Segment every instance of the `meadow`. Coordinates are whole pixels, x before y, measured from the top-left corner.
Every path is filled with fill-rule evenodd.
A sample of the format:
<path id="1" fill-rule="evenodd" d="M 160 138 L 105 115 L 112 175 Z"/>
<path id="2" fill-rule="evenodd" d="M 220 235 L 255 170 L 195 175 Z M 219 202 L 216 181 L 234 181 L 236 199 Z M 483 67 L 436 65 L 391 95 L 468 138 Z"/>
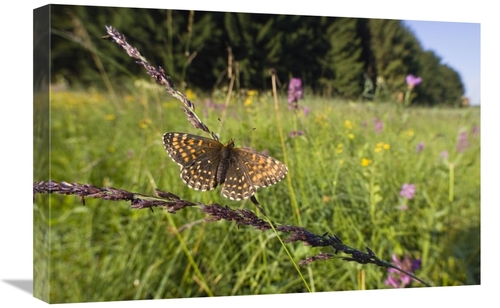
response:
<path id="1" fill-rule="evenodd" d="M 224 105 L 224 93 L 207 98 L 190 90 L 185 90 L 202 121 L 220 136 L 221 143 L 236 137 L 236 147 L 246 146 L 265 152 L 285 163 L 289 170 L 287 176 L 277 184 L 257 191 L 256 195 L 262 207 L 274 222 L 304 227 L 315 234 L 336 234 L 346 244 L 363 251 L 368 247 L 379 257 L 391 263 L 394 254 L 400 259 L 405 255 L 421 263 L 414 274 L 433 286 L 478 285 L 480 281 L 480 109 L 403 108 L 389 103 L 347 102 L 305 94 L 297 109 L 290 109 L 285 94 L 278 96 L 278 109 L 271 93 L 252 91 L 238 92 Z M 334 253 L 333 249 L 308 247 L 301 243 L 281 244 L 275 232 L 258 230 L 226 221 L 206 222 L 207 215 L 194 206 L 172 214 L 156 207 L 155 211 L 131 209 L 128 202 L 85 198 L 85 207 L 79 197 L 53 194 L 35 195 L 34 202 L 35 274 L 46 277 L 50 287 L 36 279 L 34 289 L 49 293 L 51 303 L 290 293 L 377 289 L 389 289 L 387 269 L 370 264 L 364 265 L 344 261 L 342 253 L 331 259 L 298 267 L 305 280 L 297 272 L 294 263 L 321 252 Z M 154 196 L 154 188 L 174 193 L 184 199 L 205 204 L 217 203 L 237 209 L 246 208 L 259 213 L 250 200 L 232 201 L 223 197 L 219 189 L 203 193 L 188 188 L 179 177 L 179 166 L 169 158 L 162 144 L 162 135 L 169 131 L 186 132 L 210 137 L 191 126 L 181 108 L 181 103 L 168 95 L 163 88 L 150 82 L 137 81 L 134 86 L 114 96 L 94 91 L 52 91 L 50 99 L 50 159 L 35 162 L 34 181 L 50 180 L 36 177 L 48 173 L 51 180 L 90 184 L 100 187 L 113 187 Z M 48 115 L 35 105 L 35 117 Z M 41 146 L 40 140 L 35 137 L 34 150 Z M 405 287 L 423 287 L 414 281 Z"/>

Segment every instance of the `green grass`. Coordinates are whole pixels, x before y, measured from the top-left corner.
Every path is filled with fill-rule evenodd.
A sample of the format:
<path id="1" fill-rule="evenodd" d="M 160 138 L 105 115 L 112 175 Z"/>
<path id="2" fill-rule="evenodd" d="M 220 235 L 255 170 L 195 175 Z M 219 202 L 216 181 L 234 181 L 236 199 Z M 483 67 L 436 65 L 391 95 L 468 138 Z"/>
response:
<path id="1" fill-rule="evenodd" d="M 281 146 L 272 96 L 262 93 L 244 106 L 247 96 L 232 100 L 224 118 L 222 110 L 206 109 L 204 100 L 194 99 L 197 113 L 208 127 L 220 133 L 222 143 L 237 136 L 237 146 L 249 146 L 259 151 L 266 150 L 274 157 L 287 163 L 289 174 L 282 182 L 256 192 L 260 203 L 272 220 L 283 224 L 300 225 L 317 234 L 329 233 L 338 235 L 344 243 L 360 250 L 370 247 L 380 258 L 391 262 L 392 254 L 409 254 L 422 259 L 422 268 L 415 274 L 435 286 L 451 286 L 480 283 L 479 261 L 480 257 L 480 138 L 471 132 L 474 125 L 480 126 L 479 109 L 399 109 L 389 104 L 347 103 L 309 96 L 299 104 L 311 108 L 308 115 L 288 110 L 286 98 L 280 98 L 280 113 L 286 148 Z M 84 207 L 77 196 L 53 195 L 35 196 L 35 272 L 50 280 L 48 291 L 52 303 L 214 296 L 307 292 L 306 286 L 274 233 L 259 231 L 224 221 L 206 223 L 204 214 L 196 208 L 187 208 L 173 215 L 161 210 L 131 210 L 129 203 L 87 199 Z M 192 191 L 180 179 L 178 166 L 169 158 L 162 145 L 162 133 L 176 131 L 203 134 L 188 123 L 178 101 L 168 98 L 164 91 L 139 89 L 114 101 L 101 94 L 72 92 L 52 93 L 50 115 L 51 148 L 50 160 L 35 162 L 35 180 L 54 180 L 114 187 L 152 195 L 155 188 L 169 191 L 193 202 L 226 204 L 233 208 L 257 209 L 250 201 L 236 202 L 223 198 L 219 189 L 209 192 Z M 299 267 L 310 288 L 315 292 L 366 289 L 384 289 L 387 273 L 384 268 L 342 261 L 341 254 L 336 258 Z M 285 244 L 296 262 L 321 251 L 332 253 L 332 249 L 307 247 L 300 243 Z M 416 198 L 406 201 L 398 195 L 403 183 L 416 183 Z M 463 153 L 456 152 L 456 142 L 461 131 L 467 131 L 469 146 Z M 383 133 L 374 132 L 373 117 L 384 121 Z M 292 138 L 288 134 L 294 130 L 305 131 L 303 136 Z M 425 143 L 425 148 L 418 154 L 415 149 L 419 142 Z M 44 143 L 35 138 L 35 152 Z M 447 160 L 441 157 L 442 150 L 449 153 Z M 397 208 L 404 203 L 409 207 L 406 211 Z M 220 126 L 218 117 L 223 119 L 224 130 Z M 43 225 L 50 226 L 45 235 Z"/>

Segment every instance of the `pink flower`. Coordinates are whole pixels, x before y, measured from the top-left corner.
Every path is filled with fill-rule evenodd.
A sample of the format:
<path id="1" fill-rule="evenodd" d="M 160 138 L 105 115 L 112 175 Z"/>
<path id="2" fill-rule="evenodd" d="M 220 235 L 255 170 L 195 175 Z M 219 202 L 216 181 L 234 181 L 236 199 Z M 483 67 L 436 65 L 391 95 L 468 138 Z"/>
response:
<path id="1" fill-rule="evenodd" d="M 375 116 L 372 120 L 372 121 L 374 125 L 374 129 L 376 133 L 381 133 L 383 130 L 384 126 L 384 122 L 382 120 L 378 120 Z"/>
<path id="2" fill-rule="evenodd" d="M 409 87 L 413 88 L 418 85 L 422 82 L 422 78 L 414 76 L 414 75 L 411 74 L 406 77 L 406 83 L 407 83 Z"/>
<path id="3" fill-rule="evenodd" d="M 302 99 L 303 93 L 302 86 L 302 82 L 300 78 L 292 78 L 290 81 L 288 89 L 288 102 L 291 106 L 292 108 L 295 107 L 298 100 Z"/>
<path id="4" fill-rule="evenodd" d="M 388 268 L 388 272 L 389 274 L 385 284 L 394 288 L 402 288 L 410 284 L 411 280 L 410 276 L 399 271 L 393 268 Z M 413 260 L 406 254 L 400 261 L 396 254 L 393 254 L 393 264 L 397 267 L 410 273 L 412 273 L 417 270 L 421 267 L 421 260 L 417 259 Z"/>
<path id="5" fill-rule="evenodd" d="M 290 137 L 293 138 L 297 137 L 298 136 L 302 136 L 304 134 L 303 131 L 291 131 L 290 133 Z"/>
<path id="6" fill-rule="evenodd" d="M 311 109 L 307 106 L 305 106 L 303 110 L 305 116 L 307 116 L 309 114 L 310 110 Z"/>
<path id="7" fill-rule="evenodd" d="M 419 142 L 416 147 L 416 153 L 418 153 L 422 152 L 422 151 L 425 147 L 425 143 L 421 142 Z"/>
<path id="8" fill-rule="evenodd" d="M 462 153 L 469 147 L 469 143 L 468 139 L 467 134 L 466 132 L 462 132 L 459 136 L 456 146 L 457 152 Z"/>
<path id="9" fill-rule="evenodd" d="M 400 192 L 400 196 L 401 196 L 409 200 L 413 199 L 414 196 L 416 192 L 416 188 L 415 184 L 410 184 L 404 183 Z"/>

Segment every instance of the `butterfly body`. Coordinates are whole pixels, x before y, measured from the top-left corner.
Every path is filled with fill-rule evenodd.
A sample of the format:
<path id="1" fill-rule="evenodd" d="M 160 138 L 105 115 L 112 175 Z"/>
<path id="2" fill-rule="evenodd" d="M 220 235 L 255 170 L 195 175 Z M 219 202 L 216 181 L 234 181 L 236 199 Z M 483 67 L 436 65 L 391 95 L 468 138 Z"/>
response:
<path id="1" fill-rule="evenodd" d="M 232 139 L 225 145 L 216 140 L 191 134 L 170 132 L 163 135 L 163 142 L 166 150 L 173 161 L 180 165 L 180 177 L 190 188 L 203 191 L 215 189 L 218 185 L 222 185 L 222 194 L 226 197 L 233 200 L 241 200 L 251 197 L 255 192 L 257 188 L 270 186 L 282 180 L 287 172 L 287 167 L 279 161 L 269 156 L 247 148 L 236 148 Z"/>

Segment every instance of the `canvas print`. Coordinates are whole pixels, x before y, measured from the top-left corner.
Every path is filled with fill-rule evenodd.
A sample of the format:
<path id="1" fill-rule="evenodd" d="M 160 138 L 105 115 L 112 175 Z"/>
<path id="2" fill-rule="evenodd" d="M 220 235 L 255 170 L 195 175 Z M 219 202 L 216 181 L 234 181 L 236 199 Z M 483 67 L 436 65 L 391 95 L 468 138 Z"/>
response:
<path id="1" fill-rule="evenodd" d="M 426 49 L 408 24 L 400 20 L 230 12 L 58 5 L 49 5 L 34 10 L 34 129 L 33 134 L 34 296 L 49 303 L 67 303 L 374 290 L 408 288 L 449 287 L 480 284 L 480 110 L 478 98 L 467 96 L 464 76 L 432 50 Z"/>

